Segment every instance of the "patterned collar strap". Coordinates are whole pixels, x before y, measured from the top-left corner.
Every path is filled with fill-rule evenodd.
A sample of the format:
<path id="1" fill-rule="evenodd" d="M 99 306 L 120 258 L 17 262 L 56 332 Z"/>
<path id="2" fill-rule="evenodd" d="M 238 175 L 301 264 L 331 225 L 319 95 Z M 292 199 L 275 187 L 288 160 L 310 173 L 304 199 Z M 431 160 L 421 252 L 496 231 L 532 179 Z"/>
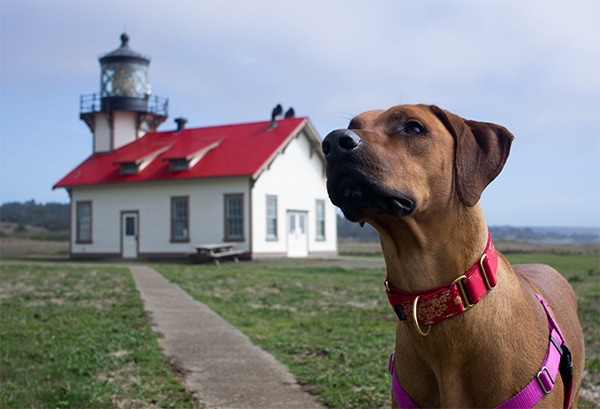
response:
<path id="1" fill-rule="evenodd" d="M 490 290 L 497 284 L 496 274 L 498 263 L 498 257 L 489 233 L 486 247 L 480 260 L 473 264 L 469 270 L 449 284 L 420 292 L 406 292 L 393 288 L 386 277 L 385 286 L 388 299 L 399 319 L 413 322 L 418 332 L 424 336 L 429 333 L 421 330 L 421 326 L 429 326 L 451 317 L 458 315 L 471 308 Z"/>

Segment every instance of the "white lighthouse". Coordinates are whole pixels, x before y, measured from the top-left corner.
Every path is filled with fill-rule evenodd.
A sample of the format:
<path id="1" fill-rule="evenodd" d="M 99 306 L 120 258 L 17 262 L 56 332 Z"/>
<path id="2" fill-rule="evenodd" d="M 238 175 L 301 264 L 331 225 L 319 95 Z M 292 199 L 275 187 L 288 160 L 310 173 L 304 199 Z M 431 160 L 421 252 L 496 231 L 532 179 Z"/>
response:
<path id="1" fill-rule="evenodd" d="M 166 120 L 168 115 L 168 100 L 151 94 L 151 89 L 148 77 L 150 58 L 132 50 L 128 45 L 129 37 L 125 33 L 121 35 L 121 46 L 112 52 L 102 55 L 99 59 L 101 67 L 100 93 L 82 95 L 80 99 L 80 117 L 88 126 L 93 134 L 93 153 L 110 152 L 141 137 L 147 132 L 156 130 L 160 124 Z"/>

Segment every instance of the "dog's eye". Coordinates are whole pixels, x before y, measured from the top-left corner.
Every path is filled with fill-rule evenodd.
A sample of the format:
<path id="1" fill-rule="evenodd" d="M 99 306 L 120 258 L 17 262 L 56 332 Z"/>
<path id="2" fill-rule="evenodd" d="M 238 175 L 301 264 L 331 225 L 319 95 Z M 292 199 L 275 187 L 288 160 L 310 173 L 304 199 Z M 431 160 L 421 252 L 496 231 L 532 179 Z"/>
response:
<path id="1" fill-rule="evenodd" d="M 403 133 L 413 136 L 422 135 L 426 133 L 426 130 L 424 126 L 419 122 L 414 120 L 409 120 L 405 125 L 403 129 Z"/>

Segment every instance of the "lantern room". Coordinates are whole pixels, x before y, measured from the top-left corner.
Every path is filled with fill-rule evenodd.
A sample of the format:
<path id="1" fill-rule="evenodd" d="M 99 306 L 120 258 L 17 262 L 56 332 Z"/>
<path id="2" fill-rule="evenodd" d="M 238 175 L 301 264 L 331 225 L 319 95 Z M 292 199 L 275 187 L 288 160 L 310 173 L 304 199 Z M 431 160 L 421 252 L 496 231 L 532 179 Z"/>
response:
<path id="1" fill-rule="evenodd" d="M 94 153 L 112 151 L 143 136 L 146 132 L 155 131 L 160 124 L 166 120 L 168 113 L 168 100 L 152 94 L 148 78 L 150 58 L 131 49 L 129 45 L 129 36 L 124 32 L 120 37 L 121 41 L 120 47 L 113 51 L 100 56 L 99 60 L 101 68 L 100 83 L 100 92 L 81 96 L 80 103 L 80 118 L 85 121 L 92 132 L 94 137 Z"/>
<path id="2" fill-rule="evenodd" d="M 101 67 L 101 91 L 102 105 L 104 109 L 121 109 L 146 111 L 148 98 L 151 94 L 148 78 L 148 71 L 150 58 L 134 51 L 128 46 L 129 38 L 125 33 L 120 36 L 122 42 L 120 47 L 112 52 L 106 54 L 99 59 Z"/>

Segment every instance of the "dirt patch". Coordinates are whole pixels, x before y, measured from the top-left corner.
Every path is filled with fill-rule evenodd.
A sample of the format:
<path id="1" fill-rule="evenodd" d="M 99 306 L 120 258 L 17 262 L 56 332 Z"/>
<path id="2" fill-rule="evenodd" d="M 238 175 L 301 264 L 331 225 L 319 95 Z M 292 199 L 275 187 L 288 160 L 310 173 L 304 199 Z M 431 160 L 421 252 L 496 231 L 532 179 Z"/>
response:
<path id="1" fill-rule="evenodd" d="M 35 288 L 20 282 L 16 283 L 12 283 L 8 282 L 3 284 L 0 288 L 0 300 L 9 299 L 15 297 L 17 297 L 34 292 Z"/>

